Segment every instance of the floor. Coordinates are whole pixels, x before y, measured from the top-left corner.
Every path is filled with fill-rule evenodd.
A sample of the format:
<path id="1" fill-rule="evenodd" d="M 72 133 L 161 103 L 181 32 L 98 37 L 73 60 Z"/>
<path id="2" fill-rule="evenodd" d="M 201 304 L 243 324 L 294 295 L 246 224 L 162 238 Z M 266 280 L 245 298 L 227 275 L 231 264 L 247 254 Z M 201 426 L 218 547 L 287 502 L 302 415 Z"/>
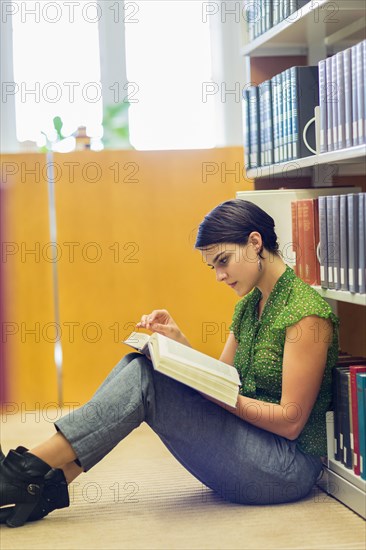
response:
<path id="1" fill-rule="evenodd" d="M 360 517 L 331 497 L 316 488 L 307 499 L 292 504 L 272 506 L 243 506 L 225 502 L 188 473 L 172 456 L 147 425 L 143 424 L 111 452 L 105 459 L 89 472 L 77 478 L 70 488 L 71 507 L 56 511 L 43 520 L 15 529 L 0 526 L 0 550 L 117 549 L 262 549 L 332 549 L 363 550 L 366 544 L 365 523 Z M 1 426 L 1 440 L 4 453 L 20 444 L 30 447 L 55 432 L 52 422 L 59 413 L 43 415 L 39 410 L 36 414 L 25 412 L 21 414 L 3 416 Z"/>

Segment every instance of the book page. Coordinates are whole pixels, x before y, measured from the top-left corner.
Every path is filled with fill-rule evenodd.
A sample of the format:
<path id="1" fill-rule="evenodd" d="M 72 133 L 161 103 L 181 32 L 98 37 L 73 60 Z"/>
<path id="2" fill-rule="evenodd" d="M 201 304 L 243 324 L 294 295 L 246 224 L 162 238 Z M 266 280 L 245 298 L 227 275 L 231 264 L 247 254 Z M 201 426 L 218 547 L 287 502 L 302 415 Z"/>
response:
<path id="1" fill-rule="evenodd" d="M 127 339 L 122 342 L 127 345 L 128 345 L 133 348 L 144 353 L 144 349 L 147 345 L 150 338 L 150 336 L 149 335 L 144 333 L 132 332 Z"/>
<path id="2" fill-rule="evenodd" d="M 186 364 L 196 368 L 210 372 L 214 372 L 218 376 L 229 380 L 239 385 L 240 381 L 239 375 L 237 371 L 234 367 L 187 346 L 155 333 L 151 338 L 157 339 L 159 347 L 160 356 L 164 358 L 164 356 L 181 364 L 187 363 Z"/>

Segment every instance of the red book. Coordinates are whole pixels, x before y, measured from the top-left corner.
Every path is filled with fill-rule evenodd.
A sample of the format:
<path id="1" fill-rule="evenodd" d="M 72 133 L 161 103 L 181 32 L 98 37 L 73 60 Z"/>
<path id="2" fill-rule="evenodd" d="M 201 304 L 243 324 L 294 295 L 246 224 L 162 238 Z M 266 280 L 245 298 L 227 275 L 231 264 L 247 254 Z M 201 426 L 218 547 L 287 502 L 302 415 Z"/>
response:
<path id="1" fill-rule="evenodd" d="M 305 261 L 304 255 L 305 257 L 304 250 L 304 235 L 303 212 L 303 204 L 302 200 L 296 201 L 297 213 L 296 217 L 297 221 L 297 243 L 296 258 L 297 274 L 300 278 L 304 280 L 305 268 L 304 259 Z"/>
<path id="2" fill-rule="evenodd" d="M 351 401 L 352 412 L 353 434 L 354 462 L 353 460 L 354 467 L 353 467 L 355 475 L 360 475 L 360 453 L 359 436 L 358 413 L 358 405 L 357 390 L 356 373 L 366 373 L 366 366 L 362 365 L 351 365 L 350 368 Z"/>
<path id="3" fill-rule="evenodd" d="M 291 203 L 292 225 L 292 250 L 295 254 L 295 260 L 294 271 L 297 276 L 299 276 L 298 263 L 298 259 L 300 256 L 298 250 L 298 235 L 297 212 L 297 206 L 296 201 L 292 201 Z"/>
<path id="4" fill-rule="evenodd" d="M 310 199 L 302 199 L 303 223 L 303 233 L 304 271 L 303 280 L 310 285 L 320 285 L 320 266 L 316 252 L 319 241 L 319 226 L 318 203 L 318 199 L 308 198 Z"/>

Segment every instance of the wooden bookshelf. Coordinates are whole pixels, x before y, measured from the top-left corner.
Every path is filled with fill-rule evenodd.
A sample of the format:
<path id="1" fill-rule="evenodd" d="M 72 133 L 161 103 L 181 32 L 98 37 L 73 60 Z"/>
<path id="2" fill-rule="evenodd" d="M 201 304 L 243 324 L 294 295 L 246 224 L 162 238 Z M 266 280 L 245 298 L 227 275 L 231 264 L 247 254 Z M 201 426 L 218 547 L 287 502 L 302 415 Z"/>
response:
<path id="1" fill-rule="evenodd" d="M 306 56 L 308 65 L 315 65 L 322 59 L 357 43 L 365 38 L 366 7 L 364 0 L 348 0 L 343 2 L 327 0 L 311 0 L 297 12 L 253 40 L 249 43 L 249 34 L 243 23 L 241 52 L 243 57 L 244 77 L 244 84 L 254 83 L 251 77 L 253 63 L 260 57 L 268 57 L 268 78 L 272 77 L 276 55 L 283 65 L 284 56 Z M 281 175 L 292 173 L 296 179 L 312 174 L 313 187 L 324 186 L 324 173 L 328 173 L 325 185 L 333 186 L 333 177 L 342 174 L 366 174 L 366 144 L 309 156 L 302 158 L 247 170 L 247 178 L 254 179 L 278 178 L 280 187 Z M 366 482 L 334 459 L 334 436 L 328 434 L 328 458 L 323 477 L 318 484 L 324 490 L 366 519 Z M 326 299 L 366 306 L 366 295 L 314 287 Z M 332 434 L 333 424 L 329 427 L 327 418 L 327 433 Z M 316 121 L 316 133 L 318 137 L 317 113 L 314 112 Z M 291 229 L 291 219 L 288 225 Z M 315 148 L 319 151 L 319 145 Z"/>

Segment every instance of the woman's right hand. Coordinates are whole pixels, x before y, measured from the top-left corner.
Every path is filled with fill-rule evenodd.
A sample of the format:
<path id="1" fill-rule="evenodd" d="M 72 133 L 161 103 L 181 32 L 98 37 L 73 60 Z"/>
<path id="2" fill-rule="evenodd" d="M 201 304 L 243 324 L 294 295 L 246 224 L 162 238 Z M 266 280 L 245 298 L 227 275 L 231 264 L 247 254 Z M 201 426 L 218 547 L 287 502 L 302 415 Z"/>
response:
<path id="1" fill-rule="evenodd" d="M 156 332 L 185 345 L 190 346 L 188 341 L 176 323 L 167 310 L 162 309 L 160 310 L 155 310 L 149 314 L 145 315 L 142 315 L 140 322 L 136 324 L 136 328 L 144 328 L 153 332 Z"/>

